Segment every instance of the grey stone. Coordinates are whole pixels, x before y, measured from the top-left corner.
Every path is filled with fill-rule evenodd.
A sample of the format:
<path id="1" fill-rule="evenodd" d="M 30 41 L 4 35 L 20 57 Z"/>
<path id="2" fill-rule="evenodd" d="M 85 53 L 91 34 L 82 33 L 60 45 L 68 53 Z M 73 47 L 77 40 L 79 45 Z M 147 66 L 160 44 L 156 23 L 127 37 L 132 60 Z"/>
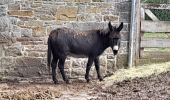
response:
<path id="1" fill-rule="evenodd" d="M 4 5 L 0 5 L 0 16 L 5 16 L 6 15 L 6 11 L 7 7 Z"/>
<path id="2" fill-rule="evenodd" d="M 87 14 L 82 14 L 78 16 L 78 21 L 89 22 L 87 21 L 100 22 L 102 21 L 102 16 L 101 15 Z"/>
<path id="3" fill-rule="evenodd" d="M 10 3 L 14 3 L 14 0 L 0 0 L 0 5 L 9 4 Z"/>
<path id="4" fill-rule="evenodd" d="M 5 48 L 5 56 L 11 56 L 15 57 L 23 55 L 22 54 L 22 48 L 21 43 L 14 43 L 16 44 L 12 44 L 11 46 Z"/>
<path id="5" fill-rule="evenodd" d="M 99 23 L 95 22 L 89 22 L 85 23 L 67 23 L 67 25 L 66 26 L 74 29 L 78 29 L 83 31 L 95 29 L 103 29 L 108 27 L 108 23 L 104 22 Z"/>
<path id="6" fill-rule="evenodd" d="M 10 31 L 12 29 L 12 25 L 8 17 L 4 16 L 6 17 L 0 17 L 0 32 Z"/>
<path id="7" fill-rule="evenodd" d="M 128 60 L 128 54 L 119 54 L 117 58 L 117 65 L 118 69 L 125 68 L 127 68 Z"/>
<path id="8" fill-rule="evenodd" d="M 4 50 L 2 44 L 0 44 L 0 57 L 4 56 L 3 55 Z"/>
<path id="9" fill-rule="evenodd" d="M 21 31 L 21 36 L 24 37 L 31 37 L 32 35 L 32 29 L 22 28 Z"/>
<path id="10" fill-rule="evenodd" d="M 130 13 L 128 12 L 122 12 L 124 13 L 120 13 L 119 21 L 122 22 L 126 23 L 130 23 Z"/>
<path id="11" fill-rule="evenodd" d="M 130 12 L 131 8 L 131 3 L 129 2 L 124 1 L 126 2 L 117 3 L 116 10 L 119 12 Z"/>
<path id="12" fill-rule="evenodd" d="M 14 37 L 21 37 L 21 31 L 20 27 L 19 27 L 15 25 L 16 26 L 13 26 L 12 32 L 11 36 Z"/>
<path id="13" fill-rule="evenodd" d="M 16 65 L 15 63 L 16 68 L 14 69 L 15 71 L 15 73 L 10 73 L 16 76 L 23 77 L 29 77 L 27 78 L 35 77 L 39 77 L 45 74 L 47 74 L 48 71 L 46 66 L 42 63 L 42 58 L 25 57 L 21 57 L 16 59 Z"/>
<path id="14" fill-rule="evenodd" d="M 3 66 L 11 66 L 13 63 L 13 59 L 10 57 L 3 57 L 2 59 L 1 57 L 2 65 Z"/>
<path id="15" fill-rule="evenodd" d="M 84 69 L 82 68 L 76 68 L 72 69 L 72 71 L 71 76 L 74 77 L 84 77 L 85 73 L 85 67 Z"/>
<path id="16" fill-rule="evenodd" d="M 127 54 L 128 50 L 128 42 L 126 41 L 121 41 L 120 49 L 118 53 L 121 54 Z"/>
<path id="17" fill-rule="evenodd" d="M 108 61 L 107 59 L 107 71 L 106 71 L 108 75 L 111 74 L 117 69 L 115 65 L 114 67 L 114 60 L 113 59 L 109 59 Z"/>
<path id="18" fill-rule="evenodd" d="M 85 5 L 77 4 L 78 8 L 78 14 L 83 14 L 85 12 L 86 6 Z"/>
<path id="19" fill-rule="evenodd" d="M 18 23 L 19 19 L 15 17 L 9 17 L 9 19 L 11 23 L 11 24 L 16 25 L 17 25 L 17 21 Z"/>

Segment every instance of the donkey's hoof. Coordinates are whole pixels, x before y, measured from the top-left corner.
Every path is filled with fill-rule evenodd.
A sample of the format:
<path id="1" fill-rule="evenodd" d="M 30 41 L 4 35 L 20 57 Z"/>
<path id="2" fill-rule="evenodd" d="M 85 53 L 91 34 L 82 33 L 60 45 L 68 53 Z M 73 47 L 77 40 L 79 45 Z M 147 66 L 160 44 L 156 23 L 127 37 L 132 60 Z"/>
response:
<path id="1" fill-rule="evenodd" d="M 100 78 L 99 81 L 104 81 L 104 79 L 102 78 Z"/>
<path id="2" fill-rule="evenodd" d="M 54 81 L 54 84 L 59 84 L 59 82 L 58 81 Z"/>
<path id="3" fill-rule="evenodd" d="M 67 83 L 65 84 L 70 84 L 70 81 L 68 80 L 64 81 Z"/>
<path id="4" fill-rule="evenodd" d="M 91 82 L 90 81 L 90 79 L 86 79 L 87 83 Z"/>

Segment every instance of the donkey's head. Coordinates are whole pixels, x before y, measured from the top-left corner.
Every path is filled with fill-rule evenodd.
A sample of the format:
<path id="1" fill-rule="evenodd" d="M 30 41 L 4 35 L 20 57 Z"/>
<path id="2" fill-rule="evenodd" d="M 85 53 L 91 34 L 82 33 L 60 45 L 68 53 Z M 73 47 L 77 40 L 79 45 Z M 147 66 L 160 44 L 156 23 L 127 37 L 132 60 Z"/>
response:
<path id="1" fill-rule="evenodd" d="M 118 51 L 120 47 L 121 37 L 120 31 L 122 30 L 123 26 L 123 22 L 120 22 L 122 23 L 118 26 L 120 27 L 116 27 L 111 25 L 111 22 L 108 23 L 109 33 L 109 43 L 113 51 L 114 55 L 117 55 Z"/>

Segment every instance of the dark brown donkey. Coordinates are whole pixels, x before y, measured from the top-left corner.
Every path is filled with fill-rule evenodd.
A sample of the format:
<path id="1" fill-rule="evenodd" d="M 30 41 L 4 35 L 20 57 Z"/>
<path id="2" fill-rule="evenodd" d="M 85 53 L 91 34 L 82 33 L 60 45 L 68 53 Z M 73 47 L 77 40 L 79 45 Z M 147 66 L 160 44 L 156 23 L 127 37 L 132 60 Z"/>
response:
<path id="1" fill-rule="evenodd" d="M 98 78 L 101 82 L 103 79 L 100 74 L 99 57 L 104 51 L 106 48 L 111 47 L 114 55 L 117 55 L 120 45 L 120 41 L 121 37 L 120 32 L 122 30 L 123 26 L 123 21 L 119 26 L 119 27 L 112 26 L 110 22 L 108 24 L 108 28 L 104 29 L 96 30 L 91 30 L 84 32 L 67 28 L 59 28 L 51 31 L 51 32 L 48 39 L 48 57 L 47 55 L 48 63 L 49 68 L 51 63 L 52 71 L 52 78 L 55 84 L 59 82 L 58 81 L 56 78 L 56 67 L 58 63 L 58 66 L 62 75 L 63 79 L 66 83 L 69 83 L 69 81 L 67 77 L 65 75 L 64 68 L 64 64 L 67 56 L 70 55 L 77 55 L 80 57 L 88 57 L 88 62 L 87 62 L 85 78 L 87 81 L 87 82 L 91 81 L 89 79 L 89 72 L 91 67 L 93 63 L 94 62 L 98 77 Z M 51 54 L 53 55 L 52 60 L 51 62 Z"/>

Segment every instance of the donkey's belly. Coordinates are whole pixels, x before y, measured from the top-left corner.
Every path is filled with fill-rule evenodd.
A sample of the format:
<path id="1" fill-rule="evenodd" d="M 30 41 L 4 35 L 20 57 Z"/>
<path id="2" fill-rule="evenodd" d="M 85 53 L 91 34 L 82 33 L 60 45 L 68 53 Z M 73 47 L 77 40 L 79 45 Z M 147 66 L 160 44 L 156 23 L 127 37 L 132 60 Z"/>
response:
<path id="1" fill-rule="evenodd" d="M 87 55 L 79 54 L 70 53 L 67 55 L 73 57 L 78 58 L 87 58 Z"/>

